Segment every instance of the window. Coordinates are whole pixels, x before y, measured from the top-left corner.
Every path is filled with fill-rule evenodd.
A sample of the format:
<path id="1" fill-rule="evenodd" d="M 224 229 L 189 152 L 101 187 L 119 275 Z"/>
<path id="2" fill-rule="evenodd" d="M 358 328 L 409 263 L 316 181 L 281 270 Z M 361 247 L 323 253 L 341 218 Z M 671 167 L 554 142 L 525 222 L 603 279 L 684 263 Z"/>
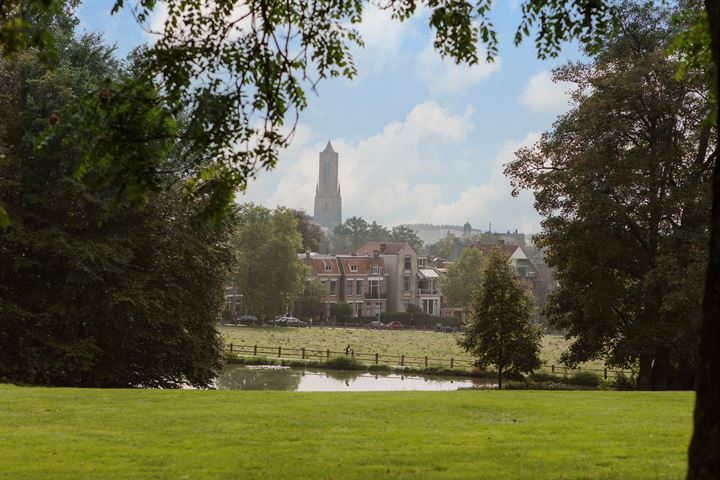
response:
<path id="1" fill-rule="evenodd" d="M 404 266 L 405 270 L 411 270 L 412 268 L 412 260 L 411 256 L 405 256 L 404 262 Z"/>
<path id="2" fill-rule="evenodd" d="M 374 274 L 378 274 L 379 272 L 379 266 L 377 265 L 373 265 L 372 268 L 372 273 Z"/>
<path id="3" fill-rule="evenodd" d="M 332 296 L 336 296 L 337 294 L 337 281 L 335 280 L 331 280 L 330 283 L 330 295 Z"/>
<path id="4" fill-rule="evenodd" d="M 346 285 L 346 294 L 351 296 L 352 294 L 353 296 L 353 280 L 347 280 Z"/>
<path id="5" fill-rule="evenodd" d="M 358 296 L 363 294 L 363 281 L 361 280 L 357 280 L 356 283 L 356 295 L 358 295 Z"/>
<path id="6" fill-rule="evenodd" d="M 353 272 L 357 272 L 358 270 L 358 269 L 357 265 L 350 265 L 350 271 Z"/>
<path id="7" fill-rule="evenodd" d="M 332 267 L 331 265 L 326 263 L 325 265 L 324 263 L 324 268 L 326 272 L 328 272 L 332 271 Z"/>
<path id="8" fill-rule="evenodd" d="M 403 288 L 404 291 L 410 291 L 410 281 L 409 277 L 405 277 L 404 279 Z"/>
<path id="9" fill-rule="evenodd" d="M 418 260 L 418 266 L 421 267 L 425 267 L 426 265 L 426 258 L 424 257 L 419 257 Z"/>
<path id="10" fill-rule="evenodd" d="M 370 298 L 382 298 L 381 295 L 381 285 L 379 280 L 370 280 L 369 283 L 369 292 Z"/>
<path id="11" fill-rule="evenodd" d="M 362 303 L 357 303 L 356 306 L 356 315 L 357 317 L 361 317 L 362 315 Z"/>

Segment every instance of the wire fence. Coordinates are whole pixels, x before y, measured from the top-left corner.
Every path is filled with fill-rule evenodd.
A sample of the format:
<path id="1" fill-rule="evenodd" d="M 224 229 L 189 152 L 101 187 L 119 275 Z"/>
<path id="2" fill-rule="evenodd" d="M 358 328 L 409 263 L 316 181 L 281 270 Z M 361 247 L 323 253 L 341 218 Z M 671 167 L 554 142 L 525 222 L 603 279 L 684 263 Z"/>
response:
<path id="1" fill-rule="evenodd" d="M 349 351 L 341 351 L 310 349 L 303 347 L 246 345 L 230 343 L 226 348 L 230 354 L 243 357 L 258 357 L 288 359 L 297 359 L 309 361 L 326 361 L 338 356 L 351 356 L 361 363 L 368 365 L 384 365 L 405 367 L 428 368 L 432 367 L 465 370 L 473 370 L 475 366 L 472 358 L 448 356 L 441 357 L 421 356 L 410 356 L 402 354 L 368 353 Z M 587 368 L 569 368 L 559 365 L 545 364 L 540 367 L 539 372 L 565 376 L 573 376 L 581 372 L 591 372 L 607 380 L 620 375 L 628 376 L 632 373 L 627 370 L 603 368 L 599 369 Z"/>

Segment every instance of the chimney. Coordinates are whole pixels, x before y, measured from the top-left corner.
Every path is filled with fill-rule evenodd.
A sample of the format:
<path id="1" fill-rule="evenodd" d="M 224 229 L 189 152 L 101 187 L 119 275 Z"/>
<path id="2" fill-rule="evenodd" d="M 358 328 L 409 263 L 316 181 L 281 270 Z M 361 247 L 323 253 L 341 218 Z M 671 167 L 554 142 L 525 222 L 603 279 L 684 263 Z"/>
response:
<path id="1" fill-rule="evenodd" d="M 310 249 L 306 249 L 305 252 L 305 256 L 306 260 L 310 260 L 311 256 L 311 252 Z"/>
<path id="2" fill-rule="evenodd" d="M 373 253 L 373 257 L 376 261 L 379 257 L 380 253 L 378 250 L 374 250 Z"/>
<path id="3" fill-rule="evenodd" d="M 384 252 L 386 249 L 386 243 L 380 243 L 380 249 L 379 253 L 384 253 Z"/>

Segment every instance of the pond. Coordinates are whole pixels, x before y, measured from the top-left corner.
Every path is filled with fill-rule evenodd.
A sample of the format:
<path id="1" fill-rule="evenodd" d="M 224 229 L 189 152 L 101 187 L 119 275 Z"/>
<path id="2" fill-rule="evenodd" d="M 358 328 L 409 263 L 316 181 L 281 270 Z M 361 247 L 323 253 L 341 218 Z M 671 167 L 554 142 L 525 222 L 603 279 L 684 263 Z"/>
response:
<path id="1" fill-rule="evenodd" d="M 215 388 L 222 390 L 273 390 L 315 392 L 335 392 L 390 391 L 448 391 L 477 386 L 493 387 L 497 385 L 493 379 L 484 379 L 456 377 L 405 375 L 372 373 L 342 370 L 322 370 L 259 366 L 228 365 L 216 381 Z"/>

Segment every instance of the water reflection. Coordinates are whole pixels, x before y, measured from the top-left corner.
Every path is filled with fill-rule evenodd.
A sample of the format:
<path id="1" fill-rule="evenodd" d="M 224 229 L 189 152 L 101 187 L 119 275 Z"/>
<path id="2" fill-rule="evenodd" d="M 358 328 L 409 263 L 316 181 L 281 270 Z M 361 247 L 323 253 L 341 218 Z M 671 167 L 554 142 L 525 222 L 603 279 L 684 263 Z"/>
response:
<path id="1" fill-rule="evenodd" d="M 494 386 L 493 379 L 473 379 L 454 377 L 436 377 L 406 376 L 398 374 L 375 374 L 355 371 L 333 370 L 308 370 L 288 368 L 284 369 L 250 368 L 238 365 L 228 365 L 216 381 L 216 388 L 224 390 L 274 390 L 297 391 L 323 391 L 327 392 L 342 391 L 441 391 L 456 390 L 461 387 L 486 386 Z"/>

